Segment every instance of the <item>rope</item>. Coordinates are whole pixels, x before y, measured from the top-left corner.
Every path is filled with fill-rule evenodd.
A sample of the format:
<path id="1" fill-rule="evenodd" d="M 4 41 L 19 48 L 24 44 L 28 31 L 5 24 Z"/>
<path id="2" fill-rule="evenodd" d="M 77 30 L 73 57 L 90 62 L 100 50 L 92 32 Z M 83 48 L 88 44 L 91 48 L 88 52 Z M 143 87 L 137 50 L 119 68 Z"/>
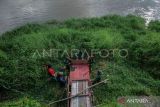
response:
<path id="1" fill-rule="evenodd" d="M 59 100 L 49 103 L 48 105 L 52 105 L 52 104 L 64 101 L 71 99 L 78 96 L 84 92 L 85 91 L 89 89 L 94 87 L 103 83 L 107 83 L 105 82 L 109 79 L 106 79 L 102 81 L 90 86 L 89 87 L 85 89 L 73 96 L 69 97 Z"/>

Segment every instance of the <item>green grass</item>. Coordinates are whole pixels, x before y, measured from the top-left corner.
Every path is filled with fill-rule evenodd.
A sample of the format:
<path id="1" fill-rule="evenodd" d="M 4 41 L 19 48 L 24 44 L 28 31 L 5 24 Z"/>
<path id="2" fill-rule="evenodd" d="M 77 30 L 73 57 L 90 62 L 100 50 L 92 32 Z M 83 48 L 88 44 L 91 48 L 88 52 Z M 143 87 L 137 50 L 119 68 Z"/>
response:
<path id="1" fill-rule="evenodd" d="M 126 67 L 125 65 L 117 64 L 108 62 L 107 64 L 106 62 L 106 69 L 103 69 L 104 79 L 107 78 L 109 79 L 108 83 L 97 87 L 94 90 L 95 94 L 97 103 L 101 102 L 105 103 L 110 104 L 114 101 L 116 102 L 118 97 L 125 96 L 157 96 L 159 95 L 159 91 L 160 81 L 158 80 L 153 79 L 149 74 L 144 71 L 140 70 L 141 69 L 136 69 L 130 66 L 131 67 Z M 105 76 L 108 75 L 110 76 Z"/>
<path id="2" fill-rule="evenodd" d="M 17 100 L 10 101 L 6 101 L 2 103 L 0 103 L 0 106 L 5 107 L 43 107 L 41 106 L 46 107 L 48 107 L 43 104 L 41 104 L 37 101 L 33 99 L 25 97 L 22 98 Z"/>
<path id="3" fill-rule="evenodd" d="M 117 55 L 114 57 L 111 56 L 105 59 L 98 57 L 95 58 L 95 63 L 92 68 L 93 72 L 91 77 L 94 78 L 96 69 L 102 69 L 103 73 L 103 78 L 109 78 L 109 82 L 93 89 L 94 91 L 94 95 L 96 100 L 95 104 L 107 104 L 102 106 L 109 107 L 118 106 L 117 102 L 117 98 L 121 96 L 130 96 L 134 95 L 138 96 L 143 95 L 149 96 L 151 95 L 158 96 L 160 88 L 160 79 L 159 81 L 160 74 L 159 70 L 160 60 L 160 42 L 159 21 L 151 22 L 147 28 L 146 28 L 144 19 L 134 16 L 130 15 L 125 17 L 114 15 L 112 16 L 106 16 L 98 18 L 80 19 L 71 19 L 63 22 L 53 21 L 43 24 L 28 24 L 24 26 L 15 29 L 15 30 L 4 33 L 0 38 L 0 86 L 1 94 L 7 97 L 2 97 L 0 105 L 10 104 L 11 101 L 4 102 L 2 101 L 9 100 L 13 100 L 11 104 L 17 104 L 17 101 L 20 102 L 25 99 L 24 97 L 29 98 L 29 103 L 37 104 L 37 107 L 42 106 L 46 106 L 43 104 L 47 104 L 51 101 L 59 99 L 63 96 L 62 93 L 63 89 L 55 81 L 51 82 L 47 82 L 48 75 L 43 67 L 43 64 L 50 63 L 57 69 L 64 64 L 63 63 L 64 58 L 49 57 L 32 57 L 36 50 L 38 50 L 42 56 L 43 49 L 45 49 L 48 53 L 50 49 L 62 49 L 60 50 L 68 49 L 66 50 L 75 49 L 85 49 L 89 50 L 94 49 L 128 49 L 129 55 L 125 58 L 121 58 Z M 20 95 L 19 91 L 24 93 Z M 26 107 L 33 107 L 30 105 Z M 18 89 L 18 92 L 14 91 Z"/>

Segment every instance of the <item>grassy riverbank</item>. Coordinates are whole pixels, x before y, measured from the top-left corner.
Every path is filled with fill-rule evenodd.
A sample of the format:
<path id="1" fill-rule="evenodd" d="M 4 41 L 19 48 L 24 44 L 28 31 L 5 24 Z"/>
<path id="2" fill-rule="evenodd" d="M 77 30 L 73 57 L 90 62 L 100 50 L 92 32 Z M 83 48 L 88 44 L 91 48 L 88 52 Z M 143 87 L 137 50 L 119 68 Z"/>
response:
<path id="1" fill-rule="evenodd" d="M 47 82 L 48 75 L 42 65 L 46 63 L 50 63 L 56 68 L 57 68 L 63 65 L 63 58 L 51 56 L 40 57 L 39 55 L 34 56 L 34 53 L 38 51 L 38 52 L 42 53 L 44 48 L 48 53 L 50 49 L 59 49 L 63 50 L 80 49 L 84 49 L 88 50 L 95 49 L 128 49 L 128 56 L 124 58 L 117 56 L 110 56 L 106 58 L 102 58 L 96 57 L 92 68 L 93 72 L 92 76 L 94 79 L 94 72 L 98 69 L 102 70 L 103 74 L 103 78 L 109 78 L 109 82 L 98 87 L 94 88 L 94 93 L 96 101 L 95 104 L 105 104 L 110 107 L 117 105 L 116 101 L 119 96 L 144 95 L 150 96 L 151 95 L 160 95 L 158 92 L 160 91 L 160 79 L 159 81 L 160 73 L 160 22 L 158 21 L 151 22 L 148 27 L 145 26 L 145 22 L 142 18 L 134 16 L 128 16 L 124 17 L 120 16 L 106 16 L 101 18 L 79 19 L 73 19 L 62 22 L 55 21 L 51 21 L 47 23 L 43 24 L 28 24 L 9 32 L 7 32 L 0 37 L 0 96 L 1 100 L 0 106 L 17 105 L 21 104 L 22 106 L 27 105 L 30 107 L 35 106 L 36 107 L 44 106 L 50 102 L 58 99 L 62 98 L 64 89 L 60 87 L 56 82 Z"/>

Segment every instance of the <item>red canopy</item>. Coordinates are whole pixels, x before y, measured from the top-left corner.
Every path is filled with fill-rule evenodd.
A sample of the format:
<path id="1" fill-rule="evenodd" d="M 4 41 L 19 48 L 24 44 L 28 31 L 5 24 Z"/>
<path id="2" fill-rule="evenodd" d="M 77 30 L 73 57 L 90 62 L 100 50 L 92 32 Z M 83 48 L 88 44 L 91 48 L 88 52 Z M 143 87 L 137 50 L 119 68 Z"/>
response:
<path id="1" fill-rule="evenodd" d="M 72 64 L 71 67 L 70 75 L 69 76 L 70 82 L 73 80 L 90 80 L 90 68 L 88 67 L 90 67 L 88 63 L 83 63 L 79 64 L 75 63 L 76 64 Z"/>

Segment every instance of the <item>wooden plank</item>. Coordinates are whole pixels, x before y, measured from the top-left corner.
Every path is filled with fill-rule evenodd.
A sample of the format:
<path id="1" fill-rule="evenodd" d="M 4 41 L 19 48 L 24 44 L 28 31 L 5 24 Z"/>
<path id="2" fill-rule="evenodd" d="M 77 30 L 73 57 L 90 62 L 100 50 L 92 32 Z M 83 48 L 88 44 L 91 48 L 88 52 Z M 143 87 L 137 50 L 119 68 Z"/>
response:
<path id="1" fill-rule="evenodd" d="M 89 95 L 89 91 L 87 90 L 85 91 L 81 94 L 81 95 L 71 99 L 71 107 L 91 107 L 91 103 Z M 72 88 L 71 93 L 72 96 L 77 94 L 81 92 L 81 91 L 86 89 L 87 87 L 88 89 L 88 81 L 73 81 L 72 84 L 71 90 Z"/>

